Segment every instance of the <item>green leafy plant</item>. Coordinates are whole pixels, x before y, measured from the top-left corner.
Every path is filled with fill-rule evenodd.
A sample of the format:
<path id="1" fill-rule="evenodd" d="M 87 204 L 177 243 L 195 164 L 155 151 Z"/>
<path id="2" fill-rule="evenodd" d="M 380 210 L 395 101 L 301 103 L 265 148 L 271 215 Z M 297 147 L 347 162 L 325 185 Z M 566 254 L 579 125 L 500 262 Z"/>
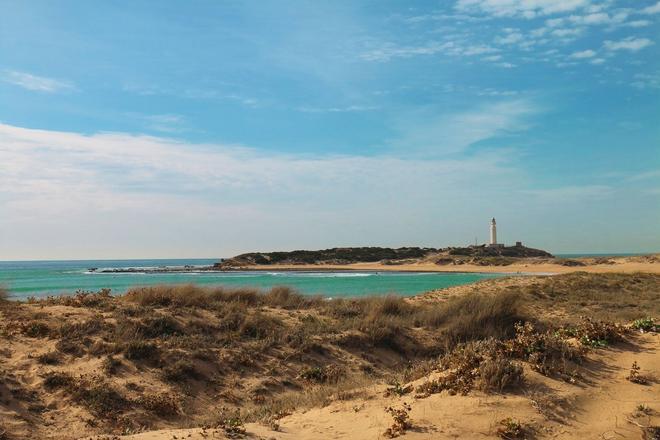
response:
<path id="1" fill-rule="evenodd" d="M 632 322 L 631 328 L 639 330 L 645 332 L 658 332 L 660 329 L 660 325 L 656 324 L 653 318 L 649 317 L 638 319 Z"/>

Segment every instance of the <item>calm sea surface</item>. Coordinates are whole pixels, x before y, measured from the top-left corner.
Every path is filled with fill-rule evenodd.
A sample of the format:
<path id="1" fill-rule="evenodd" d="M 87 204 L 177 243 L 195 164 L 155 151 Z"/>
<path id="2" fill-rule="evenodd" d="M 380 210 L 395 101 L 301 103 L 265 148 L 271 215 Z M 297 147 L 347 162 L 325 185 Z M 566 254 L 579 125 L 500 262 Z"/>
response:
<path id="1" fill-rule="evenodd" d="M 219 259 L 187 259 L 183 260 L 101 260 L 0 262 L 0 285 L 8 287 L 13 297 L 43 296 L 55 294 L 72 293 L 79 289 L 90 290 L 109 288 L 115 293 L 121 293 L 133 286 L 161 284 L 176 284 L 193 283 L 202 285 L 249 286 L 264 288 L 280 285 L 290 286 L 305 294 L 320 294 L 328 297 L 359 296 L 378 294 L 395 294 L 408 296 L 434 289 L 471 283 L 482 279 L 500 276 L 496 274 L 372 272 L 262 272 L 246 271 L 222 273 L 197 272 L 189 273 L 113 273 L 106 274 L 89 272 L 88 268 L 146 268 L 182 266 L 186 265 L 201 266 L 213 264 Z"/>

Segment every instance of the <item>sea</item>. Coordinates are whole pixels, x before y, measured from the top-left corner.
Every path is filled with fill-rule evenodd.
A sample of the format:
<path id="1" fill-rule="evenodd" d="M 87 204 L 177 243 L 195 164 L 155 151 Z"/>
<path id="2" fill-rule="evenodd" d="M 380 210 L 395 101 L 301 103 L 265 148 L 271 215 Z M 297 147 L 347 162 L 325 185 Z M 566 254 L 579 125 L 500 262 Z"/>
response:
<path id="1" fill-rule="evenodd" d="M 78 290 L 97 291 L 102 288 L 109 288 L 113 294 L 120 294 L 132 287 L 161 284 L 194 284 L 207 286 L 252 287 L 266 289 L 276 286 L 289 286 L 306 295 L 320 295 L 326 297 L 354 297 L 391 294 L 403 296 L 411 296 L 430 290 L 472 283 L 483 279 L 501 276 L 497 274 L 463 273 L 439 273 L 359 271 L 298 271 L 294 272 L 280 271 L 242 271 L 220 272 L 195 271 L 184 273 L 141 273 L 139 269 L 192 266 L 199 267 L 211 265 L 220 259 L 157 259 L 153 260 L 87 260 L 65 261 L 0 261 L 0 285 L 9 289 L 11 297 L 21 299 L 74 293 Z M 139 271 L 128 273 L 100 273 L 90 268 L 106 269 L 119 268 L 133 268 Z"/>

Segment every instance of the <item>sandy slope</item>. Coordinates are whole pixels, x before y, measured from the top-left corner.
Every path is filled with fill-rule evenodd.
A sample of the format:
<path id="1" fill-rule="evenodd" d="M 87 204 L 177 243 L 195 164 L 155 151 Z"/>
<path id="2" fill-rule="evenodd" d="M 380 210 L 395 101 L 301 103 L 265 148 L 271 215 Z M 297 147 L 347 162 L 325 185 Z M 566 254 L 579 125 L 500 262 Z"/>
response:
<path id="1" fill-rule="evenodd" d="M 585 381 L 575 384 L 553 380 L 526 369 L 526 386 L 519 395 L 487 395 L 476 393 L 466 396 L 450 396 L 444 393 L 420 399 L 411 396 L 397 397 L 384 397 L 382 386 L 368 389 L 365 399 L 336 402 L 326 407 L 295 413 L 281 419 L 279 431 L 259 424 L 247 424 L 248 438 L 313 440 L 320 439 L 381 439 L 392 419 L 383 409 L 391 405 L 398 407 L 405 401 L 413 407 L 410 413 L 413 425 L 403 438 L 416 439 L 462 439 L 497 438 L 496 431 L 502 418 L 513 417 L 525 425 L 530 438 L 581 439 L 641 439 L 641 430 L 639 426 L 658 425 L 660 421 L 660 386 L 657 381 L 649 385 L 640 385 L 629 382 L 625 378 L 633 361 L 637 361 L 645 374 L 657 377 L 660 372 L 660 335 L 646 334 L 633 337 L 631 341 L 609 349 L 593 351 L 585 368 Z M 225 438 L 220 430 L 161 430 L 123 437 L 127 439 L 142 440 Z M 645 404 L 654 411 L 651 415 L 632 416 L 638 404 Z M 425 378 L 414 383 L 418 384 L 429 379 Z"/>
<path id="2" fill-rule="evenodd" d="M 637 272 L 660 273 L 660 263 L 651 261 L 642 261 L 632 258 L 612 258 L 613 264 L 588 264 L 584 266 L 565 266 L 557 264 L 547 263 L 535 264 L 531 263 L 519 264 L 514 264 L 506 266 L 483 266 L 467 264 L 457 265 L 440 265 L 424 262 L 412 264 L 392 265 L 386 265 L 379 263 L 358 263 L 346 265 L 285 265 L 251 266 L 242 267 L 241 269 L 252 270 L 265 270 L 269 271 L 280 270 L 367 270 L 390 271 L 414 271 L 447 272 L 499 273 L 509 273 L 513 274 L 520 273 L 545 274 L 552 273 L 567 273 L 581 271 L 592 273 L 633 273 Z M 583 259 L 584 262 L 589 263 L 589 259 Z"/>

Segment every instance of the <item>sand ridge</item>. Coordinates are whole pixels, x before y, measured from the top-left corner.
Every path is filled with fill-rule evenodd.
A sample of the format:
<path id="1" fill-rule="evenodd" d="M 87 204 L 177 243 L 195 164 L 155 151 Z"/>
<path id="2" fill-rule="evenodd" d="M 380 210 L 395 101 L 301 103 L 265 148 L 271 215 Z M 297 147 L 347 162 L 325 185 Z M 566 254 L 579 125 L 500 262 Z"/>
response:
<path id="1" fill-rule="evenodd" d="M 632 383 L 625 378 L 633 361 L 645 366 L 644 373 L 652 377 L 660 374 L 660 336 L 656 334 L 636 335 L 631 341 L 605 350 L 597 350 L 590 356 L 588 384 L 572 384 L 545 377 L 526 368 L 527 385 L 522 393 L 510 395 L 490 395 L 475 393 L 465 396 L 449 396 L 445 392 L 418 399 L 413 396 L 384 397 L 385 386 L 370 386 L 364 399 L 335 402 L 325 407 L 294 413 L 279 420 L 278 432 L 262 424 L 246 423 L 247 438 L 294 440 L 340 439 L 371 440 L 387 438 L 382 434 L 391 423 L 391 418 L 383 409 L 388 406 L 400 407 L 403 401 L 411 405 L 410 415 L 413 426 L 400 438 L 411 439 L 482 439 L 496 438 L 500 420 L 512 417 L 524 424 L 531 438 L 576 439 L 640 439 L 641 431 L 638 425 L 657 425 L 660 421 L 660 386 L 656 383 L 641 385 Z M 226 438 L 220 430 L 187 429 L 183 430 L 162 430 L 121 437 L 127 440 L 145 440 Z M 636 415 L 636 407 L 643 404 L 654 410 L 650 415 Z M 412 382 L 416 386 L 433 376 Z"/>

